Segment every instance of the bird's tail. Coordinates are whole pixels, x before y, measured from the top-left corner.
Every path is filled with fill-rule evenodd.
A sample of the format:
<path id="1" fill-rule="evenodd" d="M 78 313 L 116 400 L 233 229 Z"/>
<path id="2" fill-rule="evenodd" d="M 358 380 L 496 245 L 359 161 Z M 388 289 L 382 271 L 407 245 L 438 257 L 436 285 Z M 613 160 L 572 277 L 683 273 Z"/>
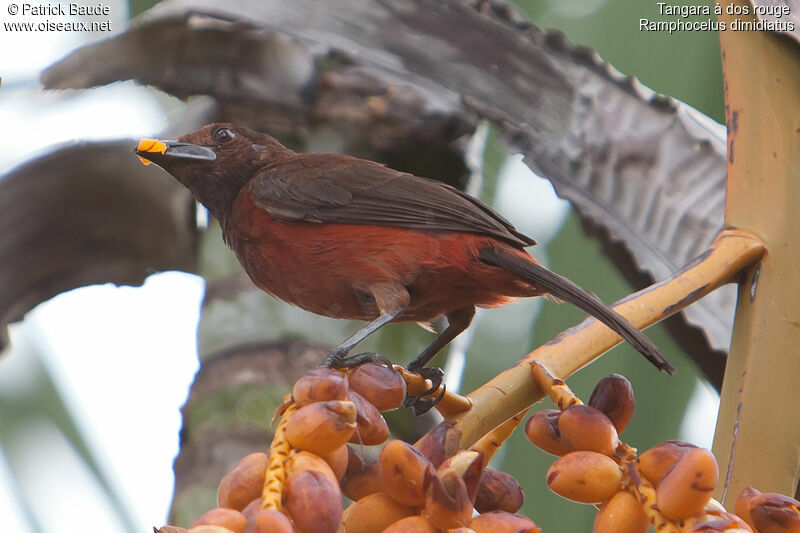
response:
<path id="1" fill-rule="evenodd" d="M 645 335 L 628 321 L 595 296 L 566 278 L 551 271 L 532 260 L 507 253 L 497 248 L 488 247 L 480 250 L 479 258 L 484 263 L 506 269 L 540 287 L 560 299 L 572 304 L 598 319 L 621 336 L 659 369 L 673 374 L 675 369 L 656 345 Z"/>

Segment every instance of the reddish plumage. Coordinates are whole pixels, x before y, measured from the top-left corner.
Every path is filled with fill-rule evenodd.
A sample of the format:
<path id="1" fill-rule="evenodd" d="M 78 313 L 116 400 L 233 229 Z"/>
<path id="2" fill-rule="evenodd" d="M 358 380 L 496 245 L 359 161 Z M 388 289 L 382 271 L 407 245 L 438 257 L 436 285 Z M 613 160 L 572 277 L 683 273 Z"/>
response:
<path id="1" fill-rule="evenodd" d="M 373 302 L 358 295 L 368 293 L 370 286 L 391 286 L 398 283 L 407 289 L 412 299 L 405 311 L 397 320 L 427 322 L 456 309 L 471 305 L 494 307 L 506 304 L 515 297 L 540 295 L 542 291 L 511 273 L 478 261 L 475 250 L 499 243 L 490 237 L 451 232 L 434 233 L 389 227 L 285 221 L 276 218 L 254 204 L 247 189 L 238 195 L 225 232 L 226 238 L 243 267 L 260 288 L 278 298 L 320 315 L 350 319 L 373 320 L 380 314 Z M 510 253 L 531 257 L 524 252 L 500 243 Z"/>
<path id="2" fill-rule="evenodd" d="M 589 312 L 620 334 L 660 369 L 674 370 L 650 340 L 590 293 L 536 263 L 524 248 L 535 243 L 487 206 L 458 190 L 441 183 L 395 171 L 377 163 L 337 154 L 296 154 L 265 134 L 227 124 L 213 124 L 173 141 L 141 141 L 137 153 L 163 167 L 180 181 L 220 220 L 224 237 L 255 284 L 277 298 L 324 316 L 373 321 L 335 350 L 328 362 L 338 363 L 359 341 L 390 320 L 428 322 L 445 315 L 449 327 L 408 367 L 418 369 L 470 324 L 475 306 L 490 307 L 502 305 L 517 297 L 551 294 Z"/>

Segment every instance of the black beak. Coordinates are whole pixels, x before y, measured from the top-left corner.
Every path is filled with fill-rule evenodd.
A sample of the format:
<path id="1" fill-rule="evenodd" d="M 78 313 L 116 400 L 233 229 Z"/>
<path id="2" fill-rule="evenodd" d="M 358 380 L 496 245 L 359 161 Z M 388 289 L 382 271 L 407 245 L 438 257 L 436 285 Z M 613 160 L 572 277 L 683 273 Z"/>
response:
<path id="1" fill-rule="evenodd" d="M 210 148 L 203 146 L 171 140 L 141 139 L 138 144 L 135 152 L 139 157 L 143 164 L 155 163 L 161 166 L 165 162 L 179 159 L 199 161 L 216 161 L 216 153 Z"/>

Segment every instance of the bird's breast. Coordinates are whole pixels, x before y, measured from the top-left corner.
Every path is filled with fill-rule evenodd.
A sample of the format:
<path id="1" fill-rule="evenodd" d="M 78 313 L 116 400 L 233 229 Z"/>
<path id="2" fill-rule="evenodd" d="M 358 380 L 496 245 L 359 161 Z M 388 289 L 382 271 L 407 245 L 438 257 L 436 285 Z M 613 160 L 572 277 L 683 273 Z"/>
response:
<path id="1" fill-rule="evenodd" d="M 476 258 L 479 247 L 499 242 L 489 237 L 453 232 L 432 232 L 380 226 L 303 222 L 281 219 L 256 206 L 245 188 L 234 203 L 232 211 L 224 225 L 225 237 L 244 269 L 259 288 L 282 300 L 317 314 L 338 318 L 372 320 L 380 313 L 370 293 L 370 287 L 390 283 L 400 284 L 407 289 L 411 298 L 410 304 L 400 319 L 406 321 L 429 321 L 449 312 L 469 305 L 490 306 L 502 305 L 514 297 L 532 295 L 532 290 L 508 272 L 482 263 Z"/>

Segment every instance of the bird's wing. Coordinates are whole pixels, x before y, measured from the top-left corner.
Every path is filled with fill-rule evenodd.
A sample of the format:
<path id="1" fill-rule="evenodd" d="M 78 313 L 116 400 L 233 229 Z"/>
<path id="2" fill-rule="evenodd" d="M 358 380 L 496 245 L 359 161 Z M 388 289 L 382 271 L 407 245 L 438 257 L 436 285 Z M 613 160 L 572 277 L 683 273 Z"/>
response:
<path id="1" fill-rule="evenodd" d="M 276 217 L 312 222 L 386 226 L 424 230 L 457 231 L 489 235 L 519 246 L 528 246 L 536 243 L 532 239 L 516 231 L 510 223 L 480 201 L 455 188 L 440 182 L 396 171 L 374 162 L 336 154 L 302 154 L 263 168 L 249 184 L 255 204 Z"/>

